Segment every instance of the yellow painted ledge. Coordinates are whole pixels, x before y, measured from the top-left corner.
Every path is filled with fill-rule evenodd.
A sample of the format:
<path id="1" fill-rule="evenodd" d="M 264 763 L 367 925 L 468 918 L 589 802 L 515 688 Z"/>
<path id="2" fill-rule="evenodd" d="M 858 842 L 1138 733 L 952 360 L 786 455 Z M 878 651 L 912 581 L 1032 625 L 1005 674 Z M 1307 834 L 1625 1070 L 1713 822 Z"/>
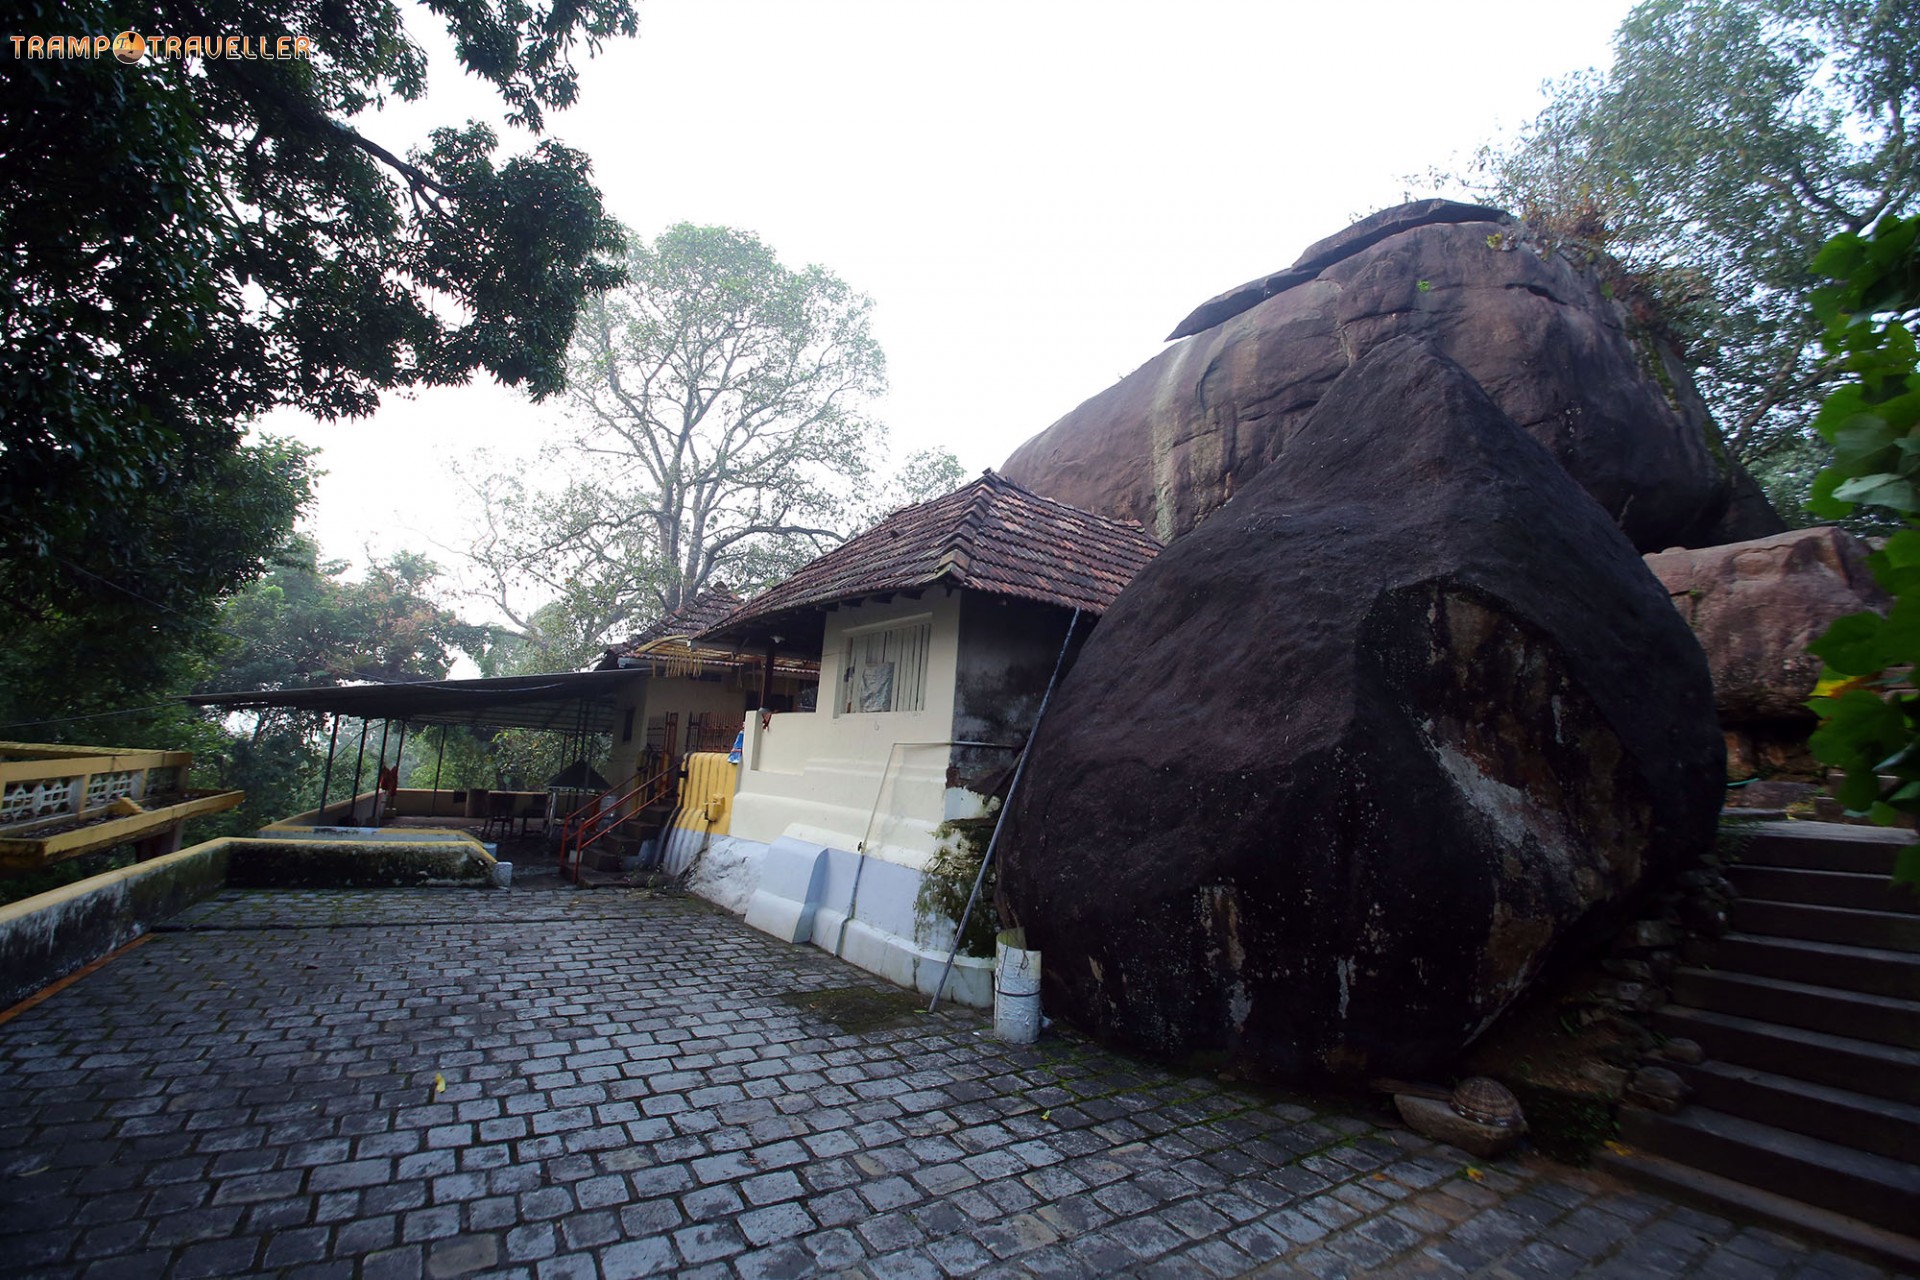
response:
<path id="1" fill-rule="evenodd" d="M 0 868 L 13 871 L 33 870 L 90 852 L 146 838 L 187 819 L 232 809 L 244 802 L 244 791 L 227 791 L 194 796 L 180 802 L 37 839 L 26 837 L 0 838 Z"/>
<path id="2" fill-rule="evenodd" d="M 235 842 L 230 838 L 223 838 L 195 845 L 183 850 L 128 867 L 101 873 L 0 907 L 0 931 L 4 931 L 18 922 L 44 911 L 54 911 L 93 894 L 166 873 L 173 869 L 216 859 Z"/>

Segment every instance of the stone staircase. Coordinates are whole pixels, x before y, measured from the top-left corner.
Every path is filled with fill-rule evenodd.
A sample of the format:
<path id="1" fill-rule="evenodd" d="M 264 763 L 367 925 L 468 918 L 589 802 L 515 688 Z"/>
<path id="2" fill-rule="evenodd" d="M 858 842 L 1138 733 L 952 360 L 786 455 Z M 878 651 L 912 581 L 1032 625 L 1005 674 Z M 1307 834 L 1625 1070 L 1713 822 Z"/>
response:
<path id="1" fill-rule="evenodd" d="M 1760 825 L 1727 873 L 1741 896 L 1729 906 L 1729 931 L 1719 939 L 1691 941 L 1671 981 L 1671 1002 L 1654 1015 L 1657 1031 L 1701 1045 L 1703 1061 L 1673 1065 L 1690 1088 L 1689 1103 L 1672 1114 L 1630 1107 L 1621 1112 L 1622 1146 L 1602 1158 L 1617 1171 L 1745 1216 L 1769 1217 L 1855 1246 L 1901 1266 L 1920 1268 L 1920 940 L 1920 895 L 1890 884 L 1893 857 L 1911 833 L 1816 822 L 1773 822 Z"/>

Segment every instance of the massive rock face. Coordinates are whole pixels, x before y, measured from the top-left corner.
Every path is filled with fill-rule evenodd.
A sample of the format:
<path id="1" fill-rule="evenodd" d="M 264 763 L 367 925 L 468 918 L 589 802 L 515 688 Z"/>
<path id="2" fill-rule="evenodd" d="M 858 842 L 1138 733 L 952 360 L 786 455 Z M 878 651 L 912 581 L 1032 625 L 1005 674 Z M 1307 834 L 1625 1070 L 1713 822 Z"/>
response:
<path id="1" fill-rule="evenodd" d="M 1677 549 L 1647 556 L 1646 561 L 1700 641 L 1712 673 L 1717 710 L 1727 734 L 1731 772 L 1743 777 L 1753 774 L 1820 777 L 1823 771 L 1805 750 L 1816 717 L 1804 704 L 1813 692 L 1823 664 L 1806 649 L 1838 616 L 1887 607 L 1888 599 L 1872 578 L 1863 545 L 1845 530 L 1823 526 L 1701 550 Z"/>
<path id="2" fill-rule="evenodd" d="M 1414 339 L 1380 343 L 1333 385 L 1275 462 L 1229 506 L 1165 552 L 1118 598 L 1057 692 L 1002 835 L 1004 901 L 1045 956 L 1047 1006 L 1098 1034 L 1160 1055 L 1225 1057 L 1269 1076 L 1429 1071 L 1481 1032 L 1555 956 L 1599 935 L 1647 873 L 1712 841 L 1724 774 L 1705 659 L 1659 585 L 1603 510 L 1459 368 Z"/>
<path id="3" fill-rule="evenodd" d="M 1203 304 L 1174 331 L 1185 339 L 1070 413 L 1012 454 L 1001 473 L 1037 491 L 1101 513 L 1136 519 L 1166 542 L 1186 533 L 1280 455 L 1332 381 L 1372 348 L 1396 336 L 1418 336 L 1466 369 L 1505 412 L 1553 454 L 1644 551 L 1762 536 L 1784 528 L 1737 467 L 1720 457 L 1717 432 L 1676 353 L 1636 325 L 1599 270 L 1545 245 L 1496 210 L 1435 200 L 1387 210 L 1311 247 L 1292 268 L 1241 286 Z"/>

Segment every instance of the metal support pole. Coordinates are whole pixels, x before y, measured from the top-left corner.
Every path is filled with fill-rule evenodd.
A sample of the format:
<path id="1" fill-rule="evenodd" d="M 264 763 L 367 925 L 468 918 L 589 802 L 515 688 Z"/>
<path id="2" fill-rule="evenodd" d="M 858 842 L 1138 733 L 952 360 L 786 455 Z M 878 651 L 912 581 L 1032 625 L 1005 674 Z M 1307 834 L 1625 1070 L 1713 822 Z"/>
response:
<path id="1" fill-rule="evenodd" d="M 935 1012 L 957 957 L 962 938 L 979 895 L 1003 825 L 1005 816 L 1014 799 L 1030 753 L 1032 744 L 1045 715 L 1067 653 L 1081 609 L 1075 608 L 1053 672 L 1039 708 L 1025 748 L 1022 752 L 1009 785 L 1008 796 L 1001 810 L 1001 821 L 997 821 L 955 934 L 954 942 L 928 1008 L 929 1013 Z"/>
<path id="2" fill-rule="evenodd" d="M 340 717 L 336 712 L 333 717 L 332 727 L 323 779 L 323 784 L 317 812 L 317 821 L 319 825 L 325 825 L 325 813 L 335 752 L 337 747 L 337 741 Z"/>
<path id="3" fill-rule="evenodd" d="M 447 737 L 449 731 L 447 726 L 443 725 L 439 741 L 433 787 L 433 796 L 430 808 L 430 813 L 437 812 L 438 793 L 440 789 L 441 774 Z"/>
<path id="4" fill-rule="evenodd" d="M 376 770 L 375 789 L 375 801 L 372 814 L 372 825 L 377 828 L 381 825 L 381 805 L 379 795 L 381 776 L 385 768 L 385 754 L 388 738 L 391 728 L 391 719 L 383 719 L 383 731 L 379 749 L 379 758 Z"/>
<path id="5" fill-rule="evenodd" d="M 399 771 L 404 757 L 404 750 L 408 727 L 407 722 L 402 720 L 399 735 L 396 744 L 395 769 L 395 785 L 394 794 L 391 798 L 397 809 L 397 792 L 402 784 Z"/>
<path id="6" fill-rule="evenodd" d="M 349 811 L 348 815 L 350 822 L 354 815 L 354 810 L 357 806 L 357 798 L 362 776 L 366 740 L 370 726 L 370 721 L 363 718 L 353 783 L 350 792 Z"/>
<path id="7" fill-rule="evenodd" d="M 759 709 L 764 713 L 771 705 L 777 642 L 770 637 L 767 644 L 761 689 Z"/>

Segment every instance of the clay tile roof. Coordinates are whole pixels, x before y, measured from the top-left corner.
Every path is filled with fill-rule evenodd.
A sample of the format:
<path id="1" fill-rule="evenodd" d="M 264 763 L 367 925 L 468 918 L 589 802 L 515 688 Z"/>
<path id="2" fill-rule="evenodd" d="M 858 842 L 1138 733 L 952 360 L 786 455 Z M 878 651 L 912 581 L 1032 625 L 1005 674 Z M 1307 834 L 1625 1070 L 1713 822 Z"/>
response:
<path id="1" fill-rule="evenodd" d="M 700 593 L 692 599 L 621 643 L 610 647 L 606 652 L 609 659 L 631 655 L 640 647 L 666 637 L 698 635 L 724 619 L 743 603 L 742 598 L 723 584 L 718 584 Z"/>
<path id="2" fill-rule="evenodd" d="M 1101 613 L 1162 547 L 1136 523 L 1113 520 L 1037 494 L 989 470 L 976 480 L 943 497 L 896 511 L 878 525 L 818 558 L 742 606 L 711 630 L 722 633 L 783 613 L 876 594 L 948 585 Z"/>

